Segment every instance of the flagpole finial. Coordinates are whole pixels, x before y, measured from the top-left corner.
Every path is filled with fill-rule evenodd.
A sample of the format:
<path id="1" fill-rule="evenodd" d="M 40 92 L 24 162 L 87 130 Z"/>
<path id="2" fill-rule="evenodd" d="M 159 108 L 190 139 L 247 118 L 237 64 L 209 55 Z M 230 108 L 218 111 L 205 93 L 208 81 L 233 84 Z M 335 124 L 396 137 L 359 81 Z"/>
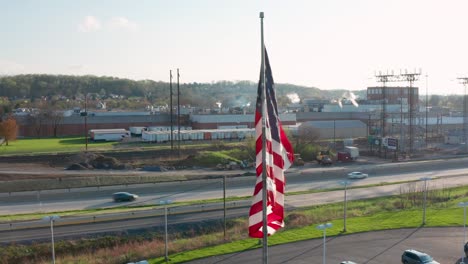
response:
<path id="1" fill-rule="evenodd" d="M 260 12 L 260 18 L 264 18 L 264 12 Z"/>

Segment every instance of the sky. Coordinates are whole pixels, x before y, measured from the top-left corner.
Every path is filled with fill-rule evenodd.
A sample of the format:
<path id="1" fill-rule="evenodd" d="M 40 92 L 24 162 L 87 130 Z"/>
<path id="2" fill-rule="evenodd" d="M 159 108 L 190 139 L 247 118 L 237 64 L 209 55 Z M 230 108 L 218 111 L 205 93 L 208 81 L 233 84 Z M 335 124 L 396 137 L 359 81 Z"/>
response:
<path id="1" fill-rule="evenodd" d="M 8 75 L 34 73 L 109 76 L 139 80 L 169 81 L 169 71 L 180 69 L 180 83 L 248 80 L 258 82 L 261 59 L 261 27 L 259 12 L 264 12 L 264 37 L 269 56 L 275 82 L 302 85 L 327 90 L 337 89 L 362 90 L 369 86 L 381 86 L 374 75 L 380 73 L 421 72 L 420 79 L 414 84 L 421 89 L 420 94 L 463 94 L 465 89 L 457 78 L 468 77 L 468 14 L 468 1 L 464 0 L 289 0 L 137 0 L 82 0 L 74 1 L 52 0 L 0 0 L 0 75 Z M 386 84 L 405 86 L 406 81 Z"/>

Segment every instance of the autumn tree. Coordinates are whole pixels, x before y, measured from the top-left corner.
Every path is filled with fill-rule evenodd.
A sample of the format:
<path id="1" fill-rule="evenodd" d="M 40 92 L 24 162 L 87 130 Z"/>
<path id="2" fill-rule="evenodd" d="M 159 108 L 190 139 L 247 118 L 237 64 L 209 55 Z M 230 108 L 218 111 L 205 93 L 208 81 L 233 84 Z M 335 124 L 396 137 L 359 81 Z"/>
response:
<path id="1" fill-rule="evenodd" d="M 8 147 L 9 141 L 13 141 L 17 139 L 18 128 L 16 120 L 13 116 L 9 116 L 1 122 L 0 123 L 0 137 L 4 137 L 3 138 L 6 144 Z"/>

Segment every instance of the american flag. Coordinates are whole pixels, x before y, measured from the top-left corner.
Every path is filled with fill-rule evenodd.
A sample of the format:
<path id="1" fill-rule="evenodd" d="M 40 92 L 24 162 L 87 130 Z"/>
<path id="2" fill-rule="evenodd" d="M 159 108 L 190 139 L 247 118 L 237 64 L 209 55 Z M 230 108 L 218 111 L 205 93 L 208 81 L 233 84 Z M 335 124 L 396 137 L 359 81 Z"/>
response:
<path id="1" fill-rule="evenodd" d="M 255 118 L 256 136 L 256 172 L 257 178 L 253 196 L 253 202 L 249 214 L 249 236 L 256 238 L 263 238 L 263 204 L 262 195 L 263 183 L 262 179 L 263 167 L 263 162 L 266 162 L 266 170 L 267 178 L 266 182 L 267 194 L 267 217 L 268 235 L 272 235 L 279 229 L 284 226 L 284 202 L 285 182 L 284 171 L 290 167 L 294 160 L 294 156 L 292 147 L 282 127 L 278 114 L 277 105 L 274 87 L 274 83 L 267 53 L 265 48 L 265 90 L 266 105 L 267 109 L 265 114 L 266 124 L 265 130 L 266 142 L 266 146 L 263 146 L 262 135 L 262 102 L 261 98 L 262 90 L 262 78 L 259 79 Z M 262 157 L 262 149 L 266 147 L 266 157 Z"/>

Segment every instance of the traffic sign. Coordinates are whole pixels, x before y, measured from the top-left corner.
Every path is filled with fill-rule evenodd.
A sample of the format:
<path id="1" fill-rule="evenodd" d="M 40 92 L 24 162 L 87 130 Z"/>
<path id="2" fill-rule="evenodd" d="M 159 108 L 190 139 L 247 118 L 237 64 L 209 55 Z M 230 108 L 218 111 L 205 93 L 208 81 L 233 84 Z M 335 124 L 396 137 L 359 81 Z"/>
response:
<path id="1" fill-rule="evenodd" d="M 387 148 L 392 150 L 396 150 L 398 145 L 398 140 L 394 138 L 387 138 Z"/>

